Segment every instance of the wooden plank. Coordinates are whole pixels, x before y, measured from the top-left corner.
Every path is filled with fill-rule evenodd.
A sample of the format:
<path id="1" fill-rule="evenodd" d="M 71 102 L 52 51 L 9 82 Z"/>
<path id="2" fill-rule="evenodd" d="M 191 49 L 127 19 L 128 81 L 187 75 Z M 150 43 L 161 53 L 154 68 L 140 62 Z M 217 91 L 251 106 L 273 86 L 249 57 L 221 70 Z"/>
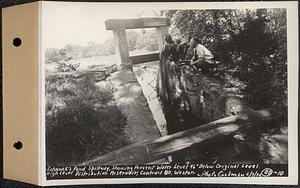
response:
<path id="1" fill-rule="evenodd" d="M 232 116 L 224 118 L 184 131 L 158 138 L 158 139 L 140 143 L 133 144 L 94 159 L 81 164 L 79 165 L 101 165 L 124 164 L 130 165 L 131 164 L 144 164 L 152 162 L 161 158 L 166 157 L 174 153 L 196 145 L 204 145 L 211 142 L 227 137 L 236 133 L 243 128 L 249 128 L 256 124 L 260 123 L 260 127 L 265 125 L 267 121 L 279 119 L 282 115 L 281 111 L 278 111 L 274 109 L 264 109 L 266 110 L 255 111 L 250 114 L 245 114 L 236 116 Z"/>
<path id="2" fill-rule="evenodd" d="M 129 29 L 146 28 L 150 28 L 162 26 L 168 26 L 170 25 L 170 21 L 168 18 L 164 17 L 156 17 L 154 18 L 142 18 L 124 19 L 109 19 L 105 21 L 105 25 L 107 30 L 124 29 Z"/>
<path id="3" fill-rule="evenodd" d="M 145 54 L 142 55 L 130 56 L 130 61 L 131 59 L 132 64 L 136 64 L 148 62 L 155 61 L 159 60 L 159 53 L 157 52 L 153 53 Z"/>

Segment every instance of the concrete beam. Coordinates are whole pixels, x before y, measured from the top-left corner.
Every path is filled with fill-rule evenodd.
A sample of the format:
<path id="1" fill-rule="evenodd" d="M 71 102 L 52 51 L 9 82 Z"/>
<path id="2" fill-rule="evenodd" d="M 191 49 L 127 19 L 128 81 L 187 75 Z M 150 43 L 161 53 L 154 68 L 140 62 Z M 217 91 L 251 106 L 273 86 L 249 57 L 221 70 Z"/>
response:
<path id="1" fill-rule="evenodd" d="M 125 19 L 109 19 L 105 21 L 105 25 L 107 30 L 124 29 L 129 29 L 146 28 L 150 28 L 164 26 L 168 26 L 170 25 L 170 21 L 168 18 L 164 17 L 156 17 L 154 18 L 143 18 Z"/>
<path id="2" fill-rule="evenodd" d="M 136 64 L 148 62 L 154 61 L 158 61 L 159 59 L 159 53 L 155 52 L 155 53 L 144 54 L 142 55 L 130 56 L 130 57 L 132 64 Z"/>

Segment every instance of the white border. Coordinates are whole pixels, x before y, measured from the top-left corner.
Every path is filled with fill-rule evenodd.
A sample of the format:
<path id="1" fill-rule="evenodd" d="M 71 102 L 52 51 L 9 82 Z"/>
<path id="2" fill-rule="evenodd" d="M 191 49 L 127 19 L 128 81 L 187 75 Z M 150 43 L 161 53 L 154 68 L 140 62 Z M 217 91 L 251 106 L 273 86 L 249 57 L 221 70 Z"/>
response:
<path id="1" fill-rule="evenodd" d="M 215 178 L 199 178 L 195 177 L 173 178 L 116 178 L 94 179 L 51 180 L 46 180 L 45 157 L 45 96 L 40 96 L 40 135 L 40 166 L 41 179 L 39 177 L 39 184 L 49 186 L 53 185 L 88 184 L 119 184 L 142 183 L 202 183 L 225 184 L 266 184 L 271 185 L 298 184 L 298 114 L 298 30 L 298 1 L 287 1 L 283 2 L 178 2 L 174 3 L 170 2 L 160 2 L 124 3 L 101 3 L 103 2 L 91 3 L 95 6 L 114 6 L 117 13 L 117 9 L 131 8 L 138 9 L 140 8 L 152 10 L 183 9 L 240 9 L 245 8 L 249 9 L 264 8 L 287 8 L 287 33 L 288 55 L 288 125 L 288 160 L 289 170 L 288 168 L 289 177 L 284 177 L 252 178 L 248 177 L 238 178 L 229 177 Z M 41 12 L 41 49 L 40 78 L 40 93 L 44 95 L 45 89 L 45 83 L 44 62 L 45 46 L 43 45 L 44 35 L 43 24 L 48 24 L 43 22 L 44 19 L 43 12 L 47 11 L 46 7 L 64 3 L 89 4 L 88 2 L 52 2 L 42 1 Z"/>
<path id="2" fill-rule="evenodd" d="M 42 125 L 44 125 L 41 120 L 45 119 L 45 115 L 43 112 L 44 108 L 41 107 L 45 106 L 42 101 L 45 101 L 43 97 L 44 96 L 44 92 L 43 88 L 45 87 L 44 82 L 44 77 L 45 79 L 44 72 L 44 65 L 45 59 L 43 58 L 45 53 L 45 51 L 43 51 L 42 41 L 42 3 L 38 1 L 38 47 L 39 45 L 38 54 L 38 61 L 41 63 L 38 63 L 38 84 L 39 88 L 38 99 L 38 122 L 40 126 L 39 125 L 38 136 L 39 134 L 38 141 L 38 169 L 38 174 L 43 174 L 43 167 L 44 165 L 42 152 L 44 147 L 42 146 L 45 146 L 43 142 L 43 136 L 45 132 Z M 38 184 L 40 185 L 42 181 L 42 176 L 40 176 L 36 179 L 38 179 Z"/>

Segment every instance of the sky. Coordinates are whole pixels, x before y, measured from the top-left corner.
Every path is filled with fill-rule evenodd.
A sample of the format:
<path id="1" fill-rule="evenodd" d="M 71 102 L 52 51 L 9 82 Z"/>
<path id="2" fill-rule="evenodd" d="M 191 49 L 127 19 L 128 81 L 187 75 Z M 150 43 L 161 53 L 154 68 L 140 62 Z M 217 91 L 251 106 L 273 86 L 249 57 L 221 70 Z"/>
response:
<path id="1" fill-rule="evenodd" d="M 230 3 L 226 2 L 222 3 L 218 2 L 180 2 L 172 3 L 162 2 L 124 3 L 118 2 L 114 3 L 84 2 L 53 2 L 42 1 L 42 30 L 41 34 L 44 48 L 61 48 L 68 44 L 74 44 L 85 45 L 89 42 L 101 43 L 107 39 L 113 37 L 112 31 L 107 31 L 105 28 L 105 20 L 109 19 L 118 18 L 155 17 L 159 10 L 182 9 L 240 9 L 244 7 L 249 9 L 258 8 L 273 8 L 282 7 L 281 3 L 256 3 L 254 2 L 250 3 L 242 2 Z"/>
<path id="2" fill-rule="evenodd" d="M 42 13 L 42 28 L 43 44 L 47 48 L 62 48 L 68 44 L 74 44 L 85 45 L 89 42 L 101 43 L 107 39 L 113 37 L 112 30 L 107 31 L 105 28 L 105 20 L 115 18 L 151 17 L 156 17 L 155 13 L 151 10 L 145 10 L 144 6 L 136 7 L 132 9 L 119 5 L 114 6 L 98 3 L 74 3 L 66 2 L 62 3 L 48 2 L 43 4 Z"/>

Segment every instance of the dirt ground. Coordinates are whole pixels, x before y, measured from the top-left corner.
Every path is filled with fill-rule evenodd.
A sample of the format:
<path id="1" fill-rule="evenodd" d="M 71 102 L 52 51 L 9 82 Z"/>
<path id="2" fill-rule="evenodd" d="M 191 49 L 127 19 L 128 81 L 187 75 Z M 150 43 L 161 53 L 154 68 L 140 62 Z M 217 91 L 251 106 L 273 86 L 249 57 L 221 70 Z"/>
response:
<path id="1" fill-rule="evenodd" d="M 142 142 L 147 140 L 151 140 L 157 138 L 161 136 L 161 134 L 158 128 L 151 112 L 148 105 L 147 100 L 144 95 L 142 89 L 135 76 L 133 72 L 129 70 L 124 70 L 113 73 L 109 79 L 112 82 L 113 86 L 116 90 L 114 96 L 117 102 L 118 107 L 124 114 L 127 118 L 127 125 L 125 128 L 125 132 L 130 139 L 132 143 Z"/>

